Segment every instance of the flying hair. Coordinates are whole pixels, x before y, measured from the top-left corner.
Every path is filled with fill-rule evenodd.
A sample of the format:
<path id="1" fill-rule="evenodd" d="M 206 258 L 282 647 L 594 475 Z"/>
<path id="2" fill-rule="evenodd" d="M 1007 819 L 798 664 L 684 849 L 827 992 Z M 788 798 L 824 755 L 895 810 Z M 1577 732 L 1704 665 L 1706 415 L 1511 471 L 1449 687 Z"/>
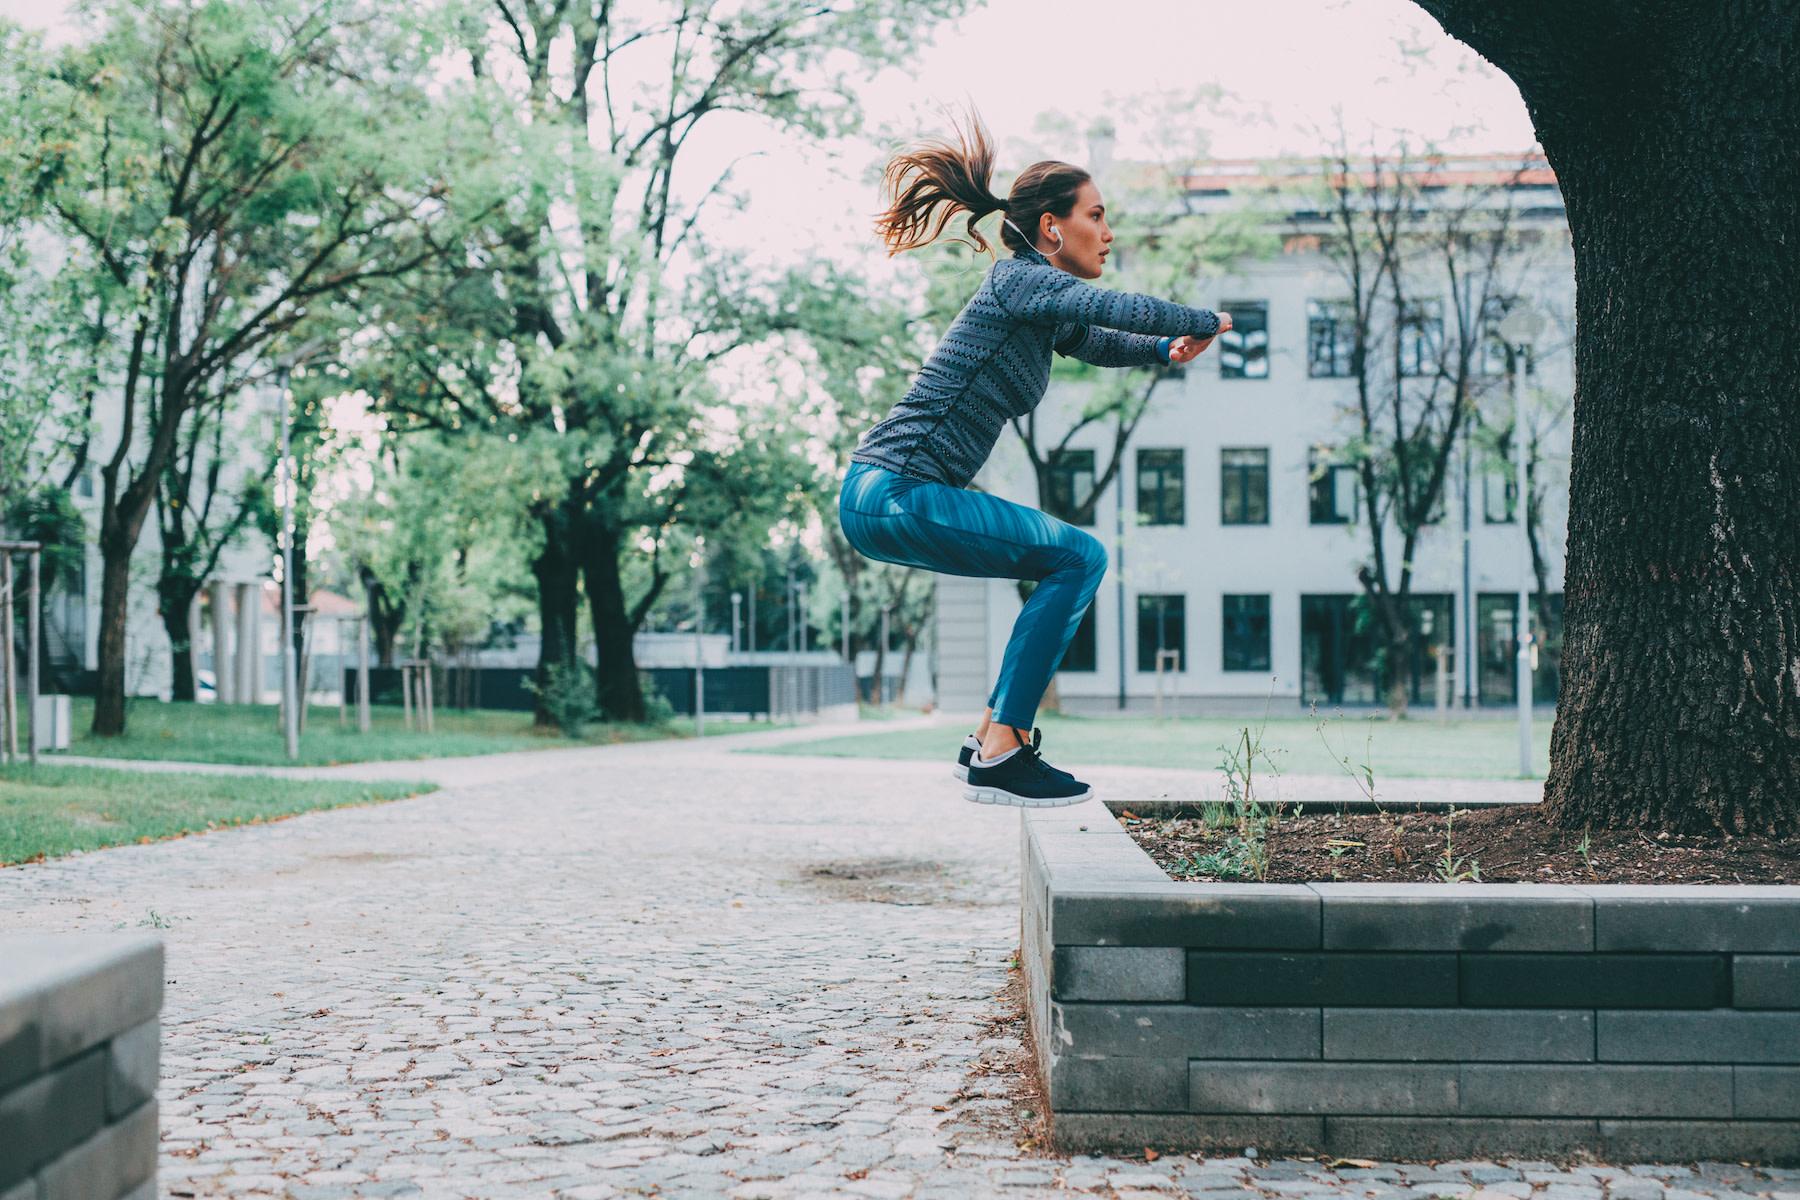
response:
<path id="1" fill-rule="evenodd" d="M 999 236 L 1008 248 L 1018 252 L 1029 244 L 1024 231 L 1036 232 L 1045 211 L 1062 218 L 1072 213 L 1079 188 L 1092 179 L 1088 172 L 1070 164 L 1052 161 L 1037 162 L 1020 173 L 1004 201 L 990 189 L 997 154 L 992 139 L 977 114 L 970 112 L 965 121 L 951 120 L 954 137 L 923 140 L 895 155 L 884 170 L 883 182 L 890 204 L 876 219 L 876 230 L 891 256 L 933 243 L 959 213 L 968 213 L 962 240 L 980 252 L 992 247 L 976 224 L 995 211 L 1007 217 Z"/>

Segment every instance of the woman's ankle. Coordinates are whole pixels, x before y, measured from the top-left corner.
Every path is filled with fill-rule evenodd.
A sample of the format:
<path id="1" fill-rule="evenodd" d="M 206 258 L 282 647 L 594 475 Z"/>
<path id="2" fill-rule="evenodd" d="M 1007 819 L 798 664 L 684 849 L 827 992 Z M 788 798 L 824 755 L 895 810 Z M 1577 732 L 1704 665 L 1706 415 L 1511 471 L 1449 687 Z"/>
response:
<path id="1" fill-rule="evenodd" d="M 982 738 L 981 758 L 990 761 L 1020 746 L 1022 742 L 1018 733 L 1014 728 L 994 723 Z"/>

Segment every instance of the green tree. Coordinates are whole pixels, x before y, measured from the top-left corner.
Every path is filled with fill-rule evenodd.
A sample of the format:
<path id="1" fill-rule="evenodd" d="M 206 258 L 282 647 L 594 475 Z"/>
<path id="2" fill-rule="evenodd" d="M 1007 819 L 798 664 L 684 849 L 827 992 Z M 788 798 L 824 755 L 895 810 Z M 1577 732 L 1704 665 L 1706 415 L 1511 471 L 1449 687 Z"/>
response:
<path id="1" fill-rule="evenodd" d="M 790 465 L 805 457 L 777 406 L 765 419 L 741 403 L 730 420 L 712 384 L 727 358 L 756 340 L 733 324 L 734 314 L 764 305 L 746 298 L 747 274 L 707 251 L 697 219 L 726 182 L 686 195 L 676 182 L 696 130 L 729 112 L 812 137 L 846 131 L 857 117 L 845 72 L 892 63 L 910 53 L 923 29 L 961 8 L 961 0 L 857 0 L 834 8 L 787 0 L 757 0 L 727 9 L 662 2 L 628 20 L 603 0 L 526 0 L 473 12 L 465 47 L 507 169 L 494 175 L 506 206 L 471 239 L 473 267 L 455 285 L 482 321 L 478 338 L 406 318 L 408 351 L 383 350 L 394 385 L 371 395 L 417 423 L 446 430 L 470 423 L 509 437 L 526 430 L 561 442 L 565 485 L 535 498 L 541 537 L 534 565 L 543 638 L 538 682 L 576 662 L 576 612 L 584 594 L 597 649 L 597 705 L 609 720 L 641 720 L 645 714 L 631 637 L 671 576 L 658 557 L 666 533 L 680 523 L 706 531 L 707 513 L 768 513 L 770 500 L 791 500 Z M 652 559 L 640 595 L 626 594 L 624 560 L 645 553 Z M 566 61 L 550 51 L 560 43 L 572 51 Z"/>
<path id="2" fill-rule="evenodd" d="M 48 226 L 94 274 L 116 354 L 120 426 L 104 466 L 99 539 L 103 565 L 94 733 L 113 736 L 123 731 L 128 590 L 132 552 L 196 408 L 220 404 L 238 390 L 269 342 L 294 326 L 321 297 L 409 269 L 436 251 L 427 236 L 441 170 L 427 104 L 430 44 L 423 27 L 402 28 L 351 2 L 162 5 L 146 0 L 120 0 L 101 10 L 98 36 L 62 52 L 35 80 L 57 118 L 42 130 L 29 157 Z"/>

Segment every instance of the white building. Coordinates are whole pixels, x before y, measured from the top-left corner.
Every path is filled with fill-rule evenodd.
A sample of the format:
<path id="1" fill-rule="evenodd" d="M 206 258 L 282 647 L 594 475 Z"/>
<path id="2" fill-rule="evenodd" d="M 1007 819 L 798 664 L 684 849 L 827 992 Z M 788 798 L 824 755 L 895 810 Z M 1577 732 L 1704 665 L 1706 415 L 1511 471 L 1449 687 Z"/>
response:
<path id="1" fill-rule="evenodd" d="M 1357 513 L 1354 473 L 1330 466 L 1329 450 L 1350 435 L 1356 392 L 1326 323 L 1348 292 L 1343 273 L 1318 247 L 1330 226 L 1301 193 L 1254 163 L 1210 163 L 1188 177 L 1190 203 L 1215 209 L 1255 199 L 1274 208 L 1268 227 L 1282 238 L 1282 252 L 1215 281 L 1201 303 L 1233 313 L 1236 329 L 1176 378 L 1163 382 L 1125 451 L 1118 478 L 1101 493 L 1090 529 L 1112 552 L 1108 575 L 1056 679 L 1063 710 L 1079 714 L 1144 713 L 1156 702 L 1158 649 L 1181 668 L 1162 684 L 1187 713 L 1260 711 L 1271 695 L 1275 712 L 1382 703 L 1369 633 L 1357 631 L 1359 565 L 1369 560 L 1369 539 Z M 1450 662 L 1479 664 L 1449 681 L 1457 705 L 1515 704 L 1513 614 L 1525 568 L 1508 469 L 1470 448 L 1468 473 L 1459 447 L 1440 519 L 1424 532 L 1413 564 L 1419 652 L 1408 666 L 1415 703 L 1434 703 L 1437 670 L 1426 646 L 1451 645 Z M 1436 162 L 1421 181 L 1422 203 L 1445 203 L 1475 187 L 1509 208 L 1524 245 L 1502 273 L 1509 295 L 1526 299 L 1549 319 L 1524 381 L 1540 398 L 1572 395 L 1573 263 L 1560 194 L 1544 162 L 1489 159 Z M 977 711 L 985 702 L 1022 600 L 1014 581 L 939 577 L 939 705 L 949 711 Z M 1018 438 L 1008 431 L 976 482 L 986 490 L 1035 507 L 1038 483 Z M 1059 469 L 1079 497 L 1112 459 L 1112 425 L 1098 424 L 1078 433 Z M 1095 385 L 1055 383 L 1040 410 L 1041 445 L 1055 445 Z M 1552 486 L 1543 516 L 1552 608 L 1560 612 L 1565 492 Z M 1484 411 L 1492 422 L 1511 422 L 1503 352 L 1487 356 Z M 1566 460 L 1566 428 L 1545 434 L 1545 455 Z M 1430 308 L 1431 285 L 1422 270 L 1411 286 Z M 1389 530 L 1389 569 L 1398 569 L 1398 539 Z M 1539 677 L 1539 701 L 1555 683 Z M 1436 310 L 1453 312 L 1446 290 Z M 1316 163 L 1294 168 L 1316 177 Z"/>

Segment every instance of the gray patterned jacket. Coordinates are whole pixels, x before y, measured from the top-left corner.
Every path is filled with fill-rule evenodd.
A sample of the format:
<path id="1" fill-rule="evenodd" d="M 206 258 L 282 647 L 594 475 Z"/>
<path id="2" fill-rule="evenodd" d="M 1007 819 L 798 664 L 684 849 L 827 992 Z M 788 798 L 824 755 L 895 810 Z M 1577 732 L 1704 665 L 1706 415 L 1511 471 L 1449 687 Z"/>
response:
<path id="1" fill-rule="evenodd" d="M 1029 249 L 993 265 L 973 297 L 954 320 L 905 397 L 865 437 L 851 458 L 904 475 L 964 488 L 987 459 L 1007 421 L 1028 414 L 1042 400 L 1048 385 L 1052 351 L 1104 368 L 1166 363 L 1168 341 L 1177 336 L 1212 337 L 1220 327 L 1217 315 L 1148 296 L 1098 289 L 1051 265 L 1046 257 Z"/>

